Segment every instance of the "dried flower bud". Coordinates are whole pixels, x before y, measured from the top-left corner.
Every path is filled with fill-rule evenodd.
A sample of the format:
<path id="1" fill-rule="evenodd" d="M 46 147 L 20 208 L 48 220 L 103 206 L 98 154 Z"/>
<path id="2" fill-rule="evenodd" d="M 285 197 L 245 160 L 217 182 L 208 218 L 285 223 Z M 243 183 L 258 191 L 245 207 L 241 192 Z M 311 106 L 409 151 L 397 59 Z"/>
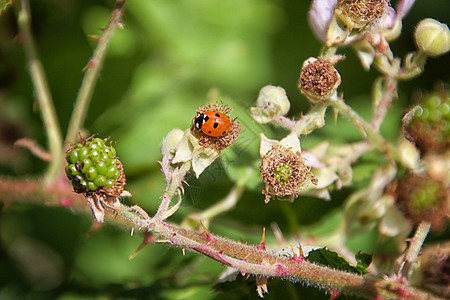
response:
<path id="1" fill-rule="evenodd" d="M 281 200 L 287 200 L 292 201 L 300 194 L 301 190 L 308 186 L 310 182 L 317 185 L 317 180 L 311 172 L 309 166 L 302 157 L 300 151 L 294 151 L 292 148 L 279 145 L 275 145 L 263 156 L 260 166 L 260 175 L 265 183 L 265 188 L 262 192 L 265 196 L 265 202 L 268 203 L 273 195 L 274 196 Z"/>
<path id="2" fill-rule="evenodd" d="M 287 114 L 290 108 L 290 103 L 285 91 L 282 87 L 278 87 L 269 85 L 261 89 L 256 102 L 257 106 L 251 108 L 252 118 L 257 122 L 261 124 L 265 124 L 271 122 L 275 116 L 283 116 Z"/>
<path id="3" fill-rule="evenodd" d="M 346 26 L 351 29 L 361 29 L 370 25 L 375 21 L 380 19 L 384 15 L 385 11 L 389 6 L 389 1 L 385 0 L 339 0 L 336 8 L 335 13 Z"/>
<path id="4" fill-rule="evenodd" d="M 419 50 L 423 52 L 428 56 L 435 57 L 447 53 L 450 49 L 450 30 L 446 25 L 435 20 L 430 18 L 428 18 L 421 21 L 417 26 L 414 36 L 416 44 Z"/>
<path id="5" fill-rule="evenodd" d="M 323 102 L 325 98 L 332 96 L 335 93 L 341 82 L 341 77 L 337 70 L 328 61 L 321 58 L 310 58 L 304 62 L 301 72 L 298 86 L 301 92 L 312 102 Z"/>

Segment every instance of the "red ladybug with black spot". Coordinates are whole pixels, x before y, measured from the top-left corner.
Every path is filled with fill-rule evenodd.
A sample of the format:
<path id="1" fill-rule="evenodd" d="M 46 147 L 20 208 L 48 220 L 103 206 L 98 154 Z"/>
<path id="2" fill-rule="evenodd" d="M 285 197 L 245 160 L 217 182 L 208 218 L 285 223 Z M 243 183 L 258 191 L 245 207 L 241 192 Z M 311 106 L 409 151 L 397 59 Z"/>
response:
<path id="1" fill-rule="evenodd" d="M 221 137 L 226 135 L 230 131 L 231 127 L 231 121 L 229 117 L 223 113 L 216 111 L 206 111 L 206 112 L 199 114 L 195 119 L 194 123 L 196 128 L 200 130 L 205 134 L 212 137 Z"/>

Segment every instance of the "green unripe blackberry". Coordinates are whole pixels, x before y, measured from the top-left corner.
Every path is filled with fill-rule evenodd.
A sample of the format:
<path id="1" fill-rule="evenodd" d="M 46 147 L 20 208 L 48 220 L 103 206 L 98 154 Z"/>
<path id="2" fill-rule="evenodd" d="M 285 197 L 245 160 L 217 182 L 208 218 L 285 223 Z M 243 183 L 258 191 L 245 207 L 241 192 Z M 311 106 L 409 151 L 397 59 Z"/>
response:
<path id="1" fill-rule="evenodd" d="M 427 96 L 422 100 L 421 109 L 417 109 L 405 128 L 405 134 L 408 139 L 415 143 L 422 153 L 440 153 L 447 150 L 450 145 L 450 92 L 445 90 L 439 93 L 433 93 Z"/>
<path id="2" fill-rule="evenodd" d="M 65 169 L 66 175 L 71 182 L 75 191 L 79 193 L 84 193 L 101 190 L 107 193 L 117 194 L 118 192 L 114 190 L 117 181 L 120 180 L 124 181 L 124 176 L 121 176 L 122 166 L 116 157 L 116 152 L 114 148 L 105 144 L 106 140 L 91 137 L 76 144 L 66 152 L 66 160 L 68 164 Z M 123 188 L 124 182 L 116 186 Z"/>

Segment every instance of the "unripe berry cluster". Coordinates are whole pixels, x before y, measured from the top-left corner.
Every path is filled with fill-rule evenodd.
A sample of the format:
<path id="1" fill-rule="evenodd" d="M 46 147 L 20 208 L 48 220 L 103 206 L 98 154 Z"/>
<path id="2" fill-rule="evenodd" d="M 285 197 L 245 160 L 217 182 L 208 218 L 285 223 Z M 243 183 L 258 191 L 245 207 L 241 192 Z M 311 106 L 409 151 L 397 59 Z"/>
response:
<path id="1" fill-rule="evenodd" d="M 68 164 L 65 169 L 66 174 L 71 182 L 73 187 L 76 192 L 81 193 L 92 191 L 95 191 L 102 188 L 110 188 L 114 187 L 115 183 L 121 176 L 116 157 L 116 152 L 114 148 L 105 144 L 105 140 L 98 138 L 91 138 L 83 141 L 80 143 L 75 145 L 66 152 L 66 160 Z"/>

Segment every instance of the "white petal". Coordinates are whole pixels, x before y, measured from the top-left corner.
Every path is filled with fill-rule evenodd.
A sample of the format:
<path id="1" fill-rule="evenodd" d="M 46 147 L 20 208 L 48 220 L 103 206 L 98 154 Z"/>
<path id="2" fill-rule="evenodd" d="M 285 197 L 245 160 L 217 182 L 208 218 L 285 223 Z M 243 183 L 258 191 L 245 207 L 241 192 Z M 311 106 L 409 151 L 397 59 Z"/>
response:
<path id="1" fill-rule="evenodd" d="M 281 145 L 288 147 L 292 147 L 294 150 L 295 151 L 300 151 L 301 153 L 301 147 L 299 138 L 295 132 L 292 132 L 280 141 Z"/>
<path id="2" fill-rule="evenodd" d="M 199 177 L 201 173 L 219 157 L 220 151 L 217 150 L 212 148 L 207 148 L 197 147 L 193 152 L 192 167 L 197 178 Z"/>
<path id="3" fill-rule="evenodd" d="M 260 136 L 261 140 L 260 147 L 260 156 L 262 157 L 273 147 L 271 146 L 280 145 L 280 142 L 276 140 L 273 140 L 268 138 L 263 134 L 261 132 Z"/>
<path id="4" fill-rule="evenodd" d="M 308 151 L 303 151 L 302 154 L 302 158 L 304 158 L 309 166 L 316 169 L 325 168 L 326 166 L 326 165 L 320 162 L 317 156 L 316 156 L 312 153 Z"/>
<path id="5" fill-rule="evenodd" d="M 309 25 L 317 37 L 323 42 L 327 42 L 327 30 L 334 12 L 334 9 L 337 4 L 337 0 L 314 0 L 309 11 L 308 16 Z"/>
<path id="6" fill-rule="evenodd" d="M 316 177 L 318 180 L 318 184 L 311 187 L 319 189 L 327 187 L 339 178 L 337 174 L 328 168 L 321 168 L 323 169 L 318 169 L 313 172 Z"/>
<path id="7" fill-rule="evenodd" d="M 186 130 L 178 146 L 177 147 L 176 153 L 171 163 L 175 163 L 186 162 L 192 159 L 193 153 L 192 155 L 193 147 L 188 137 L 191 133 L 189 128 L 188 130 Z"/>

